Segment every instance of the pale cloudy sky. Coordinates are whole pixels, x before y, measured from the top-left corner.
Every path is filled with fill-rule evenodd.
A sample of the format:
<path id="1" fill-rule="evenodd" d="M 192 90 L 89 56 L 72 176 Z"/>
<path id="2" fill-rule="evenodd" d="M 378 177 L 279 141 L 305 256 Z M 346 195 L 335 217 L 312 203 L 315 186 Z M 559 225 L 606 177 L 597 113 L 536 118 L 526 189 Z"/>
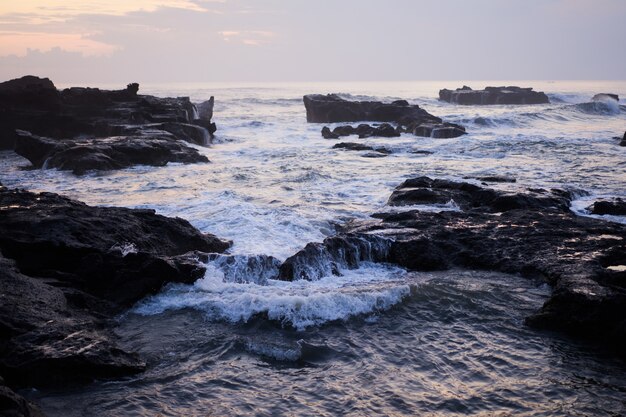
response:
<path id="1" fill-rule="evenodd" d="M 0 80 L 28 74 L 47 76 L 59 83 L 100 83 L 136 81 L 143 82 L 436 80 L 457 79 L 626 79 L 626 0 L 0 0 Z"/>

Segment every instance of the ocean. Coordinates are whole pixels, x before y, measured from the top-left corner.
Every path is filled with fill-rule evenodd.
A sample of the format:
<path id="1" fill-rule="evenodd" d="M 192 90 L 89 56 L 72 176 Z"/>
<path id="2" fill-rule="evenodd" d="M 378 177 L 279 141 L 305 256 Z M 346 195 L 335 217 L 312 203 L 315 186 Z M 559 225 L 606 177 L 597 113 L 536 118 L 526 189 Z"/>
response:
<path id="1" fill-rule="evenodd" d="M 597 345 L 525 327 L 523 318 L 540 308 L 551 292 L 545 284 L 513 275 L 458 270 L 416 274 L 391 265 L 365 263 L 359 268 L 313 282 L 283 282 L 274 280 L 277 265 L 262 261 L 269 255 L 282 261 L 308 244 L 336 234 L 336 226 L 354 219 L 365 219 L 383 208 L 393 188 L 407 178 L 421 176 L 478 182 L 464 177 L 503 176 L 516 178 L 516 182 L 489 185 L 495 188 L 520 191 L 530 188 L 567 189 L 577 196 L 570 208 L 580 216 L 591 216 L 585 208 L 598 197 L 626 197 L 626 148 L 617 145 L 626 128 L 626 106 L 616 102 L 592 102 L 595 93 L 614 93 L 626 98 L 626 82 L 554 81 L 436 82 L 141 85 L 140 94 L 190 97 L 196 103 L 215 95 L 216 138 L 210 148 L 196 147 L 212 161 L 208 164 L 139 167 L 107 173 L 93 173 L 80 177 L 54 170 L 24 170 L 28 162 L 11 152 L 0 152 L 3 185 L 38 191 L 52 191 L 95 205 L 153 208 L 160 214 L 185 218 L 201 230 L 234 241 L 229 262 L 219 258 L 208 263 L 206 276 L 193 285 L 171 284 L 117 319 L 116 330 L 124 347 L 138 351 L 150 365 L 145 373 L 121 380 L 95 382 L 87 386 L 24 393 L 52 416 L 181 415 L 295 415 L 299 416 L 372 415 L 617 415 L 626 412 L 626 365 Z M 364 153 L 331 148 L 336 141 L 321 138 L 321 124 L 307 123 L 301 96 L 311 93 L 338 93 L 348 99 L 389 101 L 404 99 L 447 121 L 465 125 L 469 134 L 453 139 L 433 139 L 404 134 L 398 138 L 345 139 L 392 150 L 386 158 L 366 158 Z M 458 106 L 438 101 L 438 89 L 465 85 L 478 89 L 491 84 L 530 86 L 549 95 L 551 104 L 522 106 Z M 427 210 L 458 210 L 453 201 Z M 626 217 L 602 216 L 604 220 L 626 223 Z"/>

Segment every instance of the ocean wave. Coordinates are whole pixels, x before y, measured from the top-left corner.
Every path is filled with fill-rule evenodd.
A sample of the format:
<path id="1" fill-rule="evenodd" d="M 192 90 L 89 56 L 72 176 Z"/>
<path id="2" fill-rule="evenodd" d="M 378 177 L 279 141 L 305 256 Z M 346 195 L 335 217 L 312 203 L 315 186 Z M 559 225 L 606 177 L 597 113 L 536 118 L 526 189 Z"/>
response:
<path id="1" fill-rule="evenodd" d="M 359 269 L 341 271 L 342 276 L 329 276 L 316 281 L 301 281 L 286 282 L 269 279 L 265 285 L 253 284 L 254 278 L 248 283 L 225 282 L 223 273 L 215 268 L 208 268 L 205 276 L 192 285 L 172 284 L 158 295 L 145 299 L 136 306 L 132 312 L 143 315 L 156 315 L 166 311 L 190 308 L 203 312 L 209 320 L 244 323 L 253 318 L 260 317 L 297 330 L 303 330 L 312 326 L 318 326 L 329 322 L 346 320 L 357 315 L 365 315 L 387 310 L 400 302 L 411 293 L 411 285 L 401 280 L 404 270 L 386 265 L 363 263 Z"/>

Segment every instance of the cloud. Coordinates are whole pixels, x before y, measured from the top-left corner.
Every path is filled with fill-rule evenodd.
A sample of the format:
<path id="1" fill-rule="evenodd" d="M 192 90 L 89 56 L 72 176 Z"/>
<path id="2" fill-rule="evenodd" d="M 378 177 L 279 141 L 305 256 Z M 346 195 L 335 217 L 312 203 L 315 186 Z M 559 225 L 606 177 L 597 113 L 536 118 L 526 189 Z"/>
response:
<path id="1" fill-rule="evenodd" d="M 61 46 L 65 50 L 71 52 L 79 52 L 86 56 L 108 56 L 120 48 L 118 46 L 109 44 L 88 38 L 95 34 L 64 33 L 32 32 L 18 32 L 0 31 L 0 56 L 16 55 L 17 56 L 25 56 L 29 50 L 36 49 L 42 51 L 48 51 Z"/>
<path id="2" fill-rule="evenodd" d="M 277 34 L 271 31 L 255 30 L 228 30 L 224 31 L 219 31 L 218 33 L 224 41 L 229 42 L 231 41 L 250 46 L 258 46 L 270 43 L 271 39 L 275 37 Z"/>

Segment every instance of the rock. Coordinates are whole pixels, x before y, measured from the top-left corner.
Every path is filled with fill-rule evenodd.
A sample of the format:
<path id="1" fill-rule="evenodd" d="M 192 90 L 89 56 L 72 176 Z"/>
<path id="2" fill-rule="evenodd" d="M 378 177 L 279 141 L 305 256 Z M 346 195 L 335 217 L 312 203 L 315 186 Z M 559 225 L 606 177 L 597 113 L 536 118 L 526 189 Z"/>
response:
<path id="1" fill-rule="evenodd" d="M 331 131 L 326 125 L 325 127 L 323 127 L 321 131 L 323 138 L 328 139 L 338 139 L 339 137 L 340 136 L 332 132 Z"/>
<path id="2" fill-rule="evenodd" d="M 175 139 L 180 139 L 202 146 L 207 146 L 211 143 L 212 135 L 207 128 L 194 124 L 168 122 L 159 125 L 158 128 L 172 134 Z"/>
<path id="3" fill-rule="evenodd" d="M 598 93 L 600 94 L 596 94 L 592 97 L 592 101 L 603 101 L 612 100 L 619 101 L 619 97 L 617 94 L 607 93 Z"/>
<path id="4" fill-rule="evenodd" d="M 374 151 L 373 153 L 365 154 L 369 157 L 377 157 L 386 156 L 392 152 L 387 149 L 383 147 L 374 148 L 370 146 L 352 142 L 339 142 L 332 147 L 335 149 L 341 149 L 357 151 Z M 369 156 L 374 155 L 376 156 Z"/>
<path id="5" fill-rule="evenodd" d="M 418 210 L 376 213 L 373 220 L 351 222 L 340 229 L 338 235 L 307 247 L 284 262 L 280 270 L 282 279 L 313 279 L 338 269 L 342 254 L 356 252 L 354 242 L 362 242 L 359 247 L 370 247 L 368 254 L 359 256 L 361 260 L 392 263 L 416 271 L 441 270 L 456 268 L 499 271 L 523 276 L 550 284 L 554 289 L 552 296 L 538 312 L 528 317 L 526 321 L 529 325 L 563 331 L 581 337 L 597 340 L 615 348 L 618 354 L 623 355 L 626 347 L 626 234 L 626 225 L 578 216 L 568 209 L 571 198 L 568 192 L 557 190 L 524 194 L 506 193 L 470 184 L 422 177 L 408 180 L 394 191 L 391 202 L 403 195 L 405 200 L 425 204 L 455 201 L 462 210 L 434 212 Z M 420 193 L 400 194 L 410 190 Z"/>
<path id="6" fill-rule="evenodd" d="M 412 133 L 417 136 L 436 138 L 445 139 L 458 137 L 466 134 L 465 129 L 458 125 L 450 123 L 440 123 L 436 124 L 428 123 L 423 123 L 414 128 Z"/>
<path id="7" fill-rule="evenodd" d="M 532 88 L 523 88 L 514 86 L 502 87 L 487 87 L 483 90 L 473 90 L 466 86 L 453 90 L 443 89 L 439 91 L 439 99 L 451 103 L 465 105 L 483 105 L 506 104 L 538 104 L 549 103 L 549 99 L 545 93 L 532 91 Z"/>
<path id="8" fill-rule="evenodd" d="M 405 181 L 395 189 L 388 200 L 388 204 L 394 206 L 428 204 L 447 204 L 452 201 L 463 210 L 478 210 L 491 213 L 503 212 L 513 210 L 555 210 L 563 212 L 569 211 L 569 202 L 568 195 L 556 194 L 530 193 L 526 194 L 510 193 L 484 188 L 468 183 L 437 179 L 431 179 L 427 177 L 417 177 Z"/>
<path id="9" fill-rule="evenodd" d="M 620 198 L 616 198 L 615 200 L 611 201 L 597 201 L 590 207 L 588 209 L 592 214 L 601 215 L 611 215 L 626 216 L 626 201 Z"/>
<path id="10" fill-rule="evenodd" d="M 157 215 L 154 211 L 109 207 L 94 207 L 51 193 L 36 193 L 0 188 L 0 205 L 2 212 L 0 219 L 0 295 L 0 373 L 11 387 L 44 386 L 90 381 L 96 378 L 110 378 L 140 372 L 146 367 L 137 354 L 125 351 L 118 346 L 109 325 L 111 318 L 143 297 L 157 292 L 168 282 L 191 283 L 205 274 L 204 269 L 197 263 L 194 251 L 223 252 L 230 244 L 211 235 L 200 233 L 185 220 Z M 5 407 L 4 394 L 0 385 L 0 410 Z"/>
<path id="11" fill-rule="evenodd" d="M 623 137 L 619 145 L 622 146 L 626 146 L 626 132 L 625 132 Z"/>
<path id="12" fill-rule="evenodd" d="M 439 118 L 430 114 L 416 105 L 411 105 L 405 100 L 397 100 L 391 103 L 386 103 L 371 101 L 348 101 L 335 94 L 322 95 L 318 94 L 305 95 L 303 99 L 307 114 L 307 121 L 315 123 L 328 123 L 366 121 L 385 122 L 376 128 L 366 124 L 359 125 L 356 129 L 349 126 L 341 126 L 333 130 L 333 135 L 344 136 L 356 133 L 362 138 L 374 136 L 389 137 L 400 136 L 401 131 L 414 133 L 420 125 L 430 125 L 428 137 L 435 131 L 435 137 L 455 137 L 465 133 L 465 129 L 460 125 L 445 123 Z M 394 128 L 389 122 L 397 123 L 398 127 Z M 423 137 L 422 130 L 417 130 Z"/>
<path id="13" fill-rule="evenodd" d="M 27 401 L 22 397 L 14 392 L 4 384 L 0 377 L 0 415 L 8 417 L 44 417 L 44 415 L 38 407 Z"/>
<path id="14" fill-rule="evenodd" d="M 203 102 L 197 105 L 198 119 L 210 122 L 212 120 L 214 107 L 214 98 L 212 95 L 209 100 Z"/>
<path id="15" fill-rule="evenodd" d="M 136 301 L 147 294 L 157 291 L 165 282 L 174 281 L 192 282 L 194 277 L 189 275 L 185 261 L 174 257 L 196 249 L 205 252 L 222 252 L 230 246 L 230 242 L 223 241 L 211 235 L 200 233 L 186 221 L 178 218 L 172 219 L 155 214 L 153 210 L 138 210 L 110 207 L 93 207 L 50 193 L 38 194 L 15 190 L 1 189 L 0 194 L 0 206 L 4 215 L 0 218 L 0 249 L 4 256 L 15 260 L 21 272 L 31 276 L 48 277 L 60 280 L 93 295 L 126 306 Z M 120 246 L 131 248 L 126 250 L 119 250 Z"/>
<path id="16" fill-rule="evenodd" d="M 55 140 L 34 135 L 24 131 L 17 131 L 18 138 L 16 141 L 15 152 L 29 160 L 35 168 L 56 168 L 60 170 L 69 170 L 77 175 L 81 175 L 91 170 L 113 170 L 126 168 L 136 165 L 164 166 L 169 162 L 192 163 L 206 163 L 210 161 L 195 149 L 180 142 L 172 135 L 163 132 L 158 136 L 149 137 L 141 136 L 121 136 L 102 139 L 68 140 Z"/>
<path id="17" fill-rule="evenodd" d="M 327 139 L 336 139 L 340 137 L 356 134 L 361 138 L 376 137 L 400 137 L 400 131 L 387 123 L 383 123 L 377 126 L 373 126 L 366 124 L 361 124 L 355 127 L 348 125 L 335 127 L 332 132 L 327 126 L 322 129 L 322 136 Z"/>
<path id="18" fill-rule="evenodd" d="M 73 87 L 58 91 L 50 80 L 28 76 L 0 84 L 0 149 L 14 149 L 19 138 L 15 130 L 22 130 L 53 139 L 70 139 L 78 137 L 93 139 L 108 138 L 112 136 L 127 136 L 133 140 L 154 133 L 159 136 L 165 131 L 169 132 L 173 139 L 188 141 L 201 145 L 207 145 L 216 129 L 215 123 L 211 122 L 213 99 L 201 104 L 202 112 L 198 113 L 188 97 L 162 98 L 137 94 L 139 87 L 138 83 L 131 83 L 123 90 L 103 90 L 96 88 Z"/>
<path id="19" fill-rule="evenodd" d="M 502 176 L 492 175 L 490 176 L 463 177 L 465 178 L 463 179 L 475 179 L 483 182 L 502 183 L 516 183 L 516 179 L 512 177 Z"/>

